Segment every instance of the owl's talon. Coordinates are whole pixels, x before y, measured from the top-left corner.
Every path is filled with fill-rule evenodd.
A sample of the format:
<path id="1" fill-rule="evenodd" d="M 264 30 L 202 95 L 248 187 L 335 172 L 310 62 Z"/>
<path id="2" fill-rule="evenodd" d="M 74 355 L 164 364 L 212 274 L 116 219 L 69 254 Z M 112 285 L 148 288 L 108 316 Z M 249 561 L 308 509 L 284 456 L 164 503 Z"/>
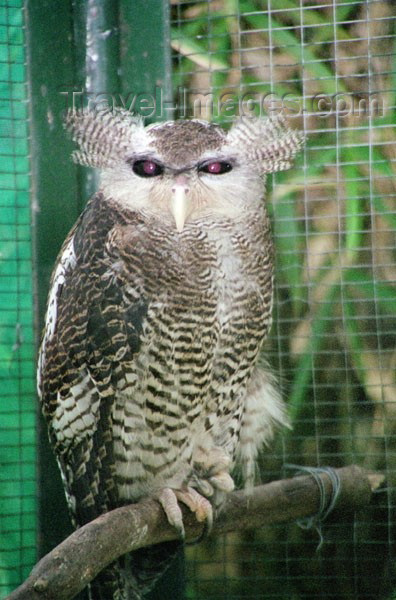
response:
<path id="1" fill-rule="evenodd" d="M 155 496 L 161 505 L 166 515 L 168 521 L 178 532 L 181 538 L 185 539 L 185 531 L 183 521 L 183 515 L 177 500 L 182 502 L 194 513 L 198 522 L 205 522 L 205 534 L 210 533 L 213 523 L 213 511 L 211 503 L 206 498 L 190 486 L 185 489 L 178 489 L 174 490 L 170 488 L 162 488 Z"/>
<path id="2" fill-rule="evenodd" d="M 227 471 L 222 471 L 213 476 L 209 479 L 211 486 L 221 491 L 228 493 L 234 490 L 235 486 L 234 481 Z"/>
<path id="3" fill-rule="evenodd" d="M 194 457 L 194 465 L 196 473 L 204 474 L 208 478 L 224 471 L 229 472 L 231 464 L 231 459 L 227 453 L 220 447 L 214 447 L 209 450 L 202 448 L 198 448 Z"/>
<path id="4" fill-rule="evenodd" d="M 208 531 L 210 531 L 213 523 L 213 511 L 211 503 L 206 498 L 191 487 L 187 487 L 187 490 L 175 490 L 175 494 L 180 501 L 187 505 L 190 510 L 195 513 L 196 518 L 198 522 L 205 522 Z"/>
<path id="5" fill-rule="evenodd" d="M 199 493 L 194 488 L 188 487 L 186 491 L 180 489 L 176 492 L 181 501 L 186 504 L 195 515 L 198 522 L 204 522 L 204 528 L 201 534 L 194 540 L 187 543 L 190 545 L 194 545 L 199 543 L 210 534 L 213 524 L 213 509 L 211 503 L 203 496 Z"/>
<path id="6" fill-rule="evenodd" d="M 161 505 L 166 515 L 168 521 L 177 531 L 181 539 L 185 539 L 185 531 L 183 521 L 183 517 L 182 512 L 178 504 L 177 497 L 175 491 L 170 488 L 162 488 L 155 496 Z"/>
<path id="7" fill-rule="evenodd" d="M 228 493 L 234 489 L 234 482 L 229 472 L 232 462 L 230 456 L 220 447 L 204 448 L 206 447 L 198 447 L 195 452 L 194 459 L 194 479 L 190 483 L 206 497 L 214 496 L 214 506 L 217 504 L 215 492 Z"/>
<path id="8" fill-rule="evenodd" d="M 214 492 L 214 488 L 208 480 L 204 479 L 196 479 L 198 480 L 194 481 L 194 486 L 200 494 L 207 498 L 213 496 Z"/>

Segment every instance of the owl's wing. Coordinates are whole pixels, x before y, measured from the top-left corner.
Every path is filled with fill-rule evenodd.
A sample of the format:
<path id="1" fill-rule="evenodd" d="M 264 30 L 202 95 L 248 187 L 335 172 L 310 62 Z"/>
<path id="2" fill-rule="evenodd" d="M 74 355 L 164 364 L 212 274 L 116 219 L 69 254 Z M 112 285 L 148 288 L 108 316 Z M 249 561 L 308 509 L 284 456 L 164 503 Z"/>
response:
<path id="1" fill-rule="evenodd" d="M 97 197 L 89 205 L 63 246 L 52 279 L 45 330 L 39 361 L 39 387 L 44 413 L 48 421 L 51 439 L 62 473 L 71 511 L 77 524 L 81 525 L 119 504 L 115 482 L 115 461 L 113 446 L 112 408 L 118 383 L 125 375 L 126 365 L 130 365 L 139 349 L 141 328 L 147 308 L 147 301 L 143 296 L 132 299 L 126 296 L 119 281 L 109 271 L 111 246 L 109 236 L 117 220 L 117 212 L 109 208 Z"/>

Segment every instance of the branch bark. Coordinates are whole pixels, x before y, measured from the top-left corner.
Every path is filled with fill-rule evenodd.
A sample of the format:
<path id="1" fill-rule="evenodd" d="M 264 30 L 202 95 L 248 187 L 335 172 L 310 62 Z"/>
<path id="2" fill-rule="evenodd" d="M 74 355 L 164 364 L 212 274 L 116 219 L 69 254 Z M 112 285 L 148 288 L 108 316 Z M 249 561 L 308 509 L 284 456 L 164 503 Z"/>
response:
<path id="1" fill-rule="evenodd" d="M 160 505 L 152 499 L 146 499 L 141 502 L 116 509 L 99 517 L 76 531 L 37 563 L 27 580 L 8 596 L 6 600 L 70 600 L 90 582 L 102 569 L 124 553 L 146 546 L 176 539 L 175 530 L 170 526 Z M 277 481 L 256 487 L 250 496 L 239 490 L 229 495 L 222 511 L 214 523 L 212 534 L 218 534 L 261 526 L 271 523 L 287 522 L 317 514 L 320 501 L 320 489 L 312 476 L 308 475 Z M 355 511 L 368 505 L 372 492 L 384 480 L 381 475 L 368 473 L 357 465 L 336 469 L 341 486 L 334 512 Z M 203 524 L 196 521 L 193 514 L 182 505 L 187 542 L 199 537 L 203 529 Z M 327 499 L 331 497 L 332 483 L 326 472 L 320 475 Z"/>

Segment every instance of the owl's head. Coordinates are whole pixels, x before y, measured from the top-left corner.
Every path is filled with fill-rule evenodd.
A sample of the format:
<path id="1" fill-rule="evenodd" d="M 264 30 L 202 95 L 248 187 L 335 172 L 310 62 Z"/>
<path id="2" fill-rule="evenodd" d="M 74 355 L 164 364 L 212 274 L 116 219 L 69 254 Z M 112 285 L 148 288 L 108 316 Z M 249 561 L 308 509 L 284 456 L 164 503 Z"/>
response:
<path id="1" fill-rule="evenodd" d="M 265 174 L 289 168 L 296 153 L 305 139 L 301 132 L 290 130 L 281 117 L 261 119 L 243 118 L 238 120 L 228 132 L 216 125 L 197 119 L 165 122 L 144 127 L 142 120 L 123 110 L 97 112 L 87 111 L 69 111 L 65 122 L 79 148 L 72 155 L 76 163 L 101 169 L 101 190 L 106 197 L 146 216 L 166 222 L 180 231 L 189 223 L 207 218 L 240 220 L 261 205 L 264 191 Z"/>

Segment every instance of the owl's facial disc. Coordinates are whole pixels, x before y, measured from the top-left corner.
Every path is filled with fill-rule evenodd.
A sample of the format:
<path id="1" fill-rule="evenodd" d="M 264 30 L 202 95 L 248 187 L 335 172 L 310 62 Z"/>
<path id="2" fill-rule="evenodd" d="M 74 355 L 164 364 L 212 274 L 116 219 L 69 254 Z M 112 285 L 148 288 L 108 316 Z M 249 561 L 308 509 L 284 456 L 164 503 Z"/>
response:
<path id="1" fill-rule="evenodd" d="M 170 209 L 175 220 L 176 227 L 178 232 L 182 231 L 187 217 L 190 211 L 191 205 L 190 194 L 189 196 L 190 188 L 188 178 L 184 175 L 179 174 L 175 177 L 171 192 L 172 192 L 170 207 Z"/>
<path id="2" fill-rule="evenodd" d="M 130 187 L 125 188 L 126 201 L 129 204 L 132 197 L 134 208 L 146 209 L 157 216 L 173 219 L 174 226 L 179 233 L 183 231 L 187 222 L 191 218 L 196 219 L 211 212 L 217 214 L 228 215 L 236 213 L 231 204 L 224 197 L 224 190 L 233 185 L 226 175 L 238 165 L 233 155 L 214 153 L 205 153 L 187 160 L 171 161 L 169 157 L 152 152 L 134 154 L 126 160 L 128 167 L 134 176 L 133 195 Z M 115 186 L 113 177 L 111 185 L 113 195 Z M 219 180 L 224 178 L 223 185 L 218 185 Z"/>

